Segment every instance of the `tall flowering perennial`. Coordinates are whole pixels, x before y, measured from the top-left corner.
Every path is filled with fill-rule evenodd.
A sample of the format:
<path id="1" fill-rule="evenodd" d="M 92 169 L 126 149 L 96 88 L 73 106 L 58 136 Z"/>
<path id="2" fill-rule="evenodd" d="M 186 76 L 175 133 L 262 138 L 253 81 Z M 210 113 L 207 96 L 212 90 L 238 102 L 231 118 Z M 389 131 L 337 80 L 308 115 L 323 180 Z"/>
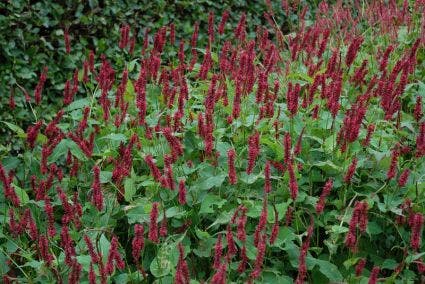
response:
<path id="1" fill-rule="evenodd" d="M 213 268 L 215 269 L 219 269 L 221 264 L 222 252 L 223 248 L 222 241 L 222 236 L 223 235 L 219 234 L 216 241 L 214 248 L 214 255 Z"/>
<path id="2" fill-rule="evenodd" d="M 417 122 L 419 122 L 423 116 L 422 103 L 422 96 L 417 96 L 414 111 L 414 116 Z"/>
<path id="3" fill-rule="evenodd" d="M 184 258 L 185 254 L 184 253 L 184 249 L 183 245 L 180 243 L 178 244 L 179 256 L 174 283 L 177 284 L 187 284 L 190 282 L 190 278 L 188 266 L 186 261 Z"/>
<path id="4" fill-rule="evenodd" d="M 354 61 L 354 60 L 364 40 L 363 37 L 359 36 L 359 37 L 353 39 L 348 48 L 348 50 L 346 56 L 345 62 L 347 66 L 349 68 Z"/>
<path id="5" fill-rule="evenodd" d="M 352 160 L 344 177 L 344 181 L 347 183 L 350 183 L 354 174 L 355 173 L 358 161 L 358 160 L 355 156 Z"/>
<path id="6" fill-rule="evenodd" d="M 417 251 L 420 247 L 421 240 L 423 228 L 424 220 L 424 216 L 420 213 L 415 213 L 410 216 L 409 221 L 409 225 L 411 228 L 411 233 L 410 244 L 413 250 Z"/>
<path id="7" fill-rule="evenodd" d="M 234 185 L 235 184 L 237 183 L 237 176 L 235 166 L 235 161 L 236 153 L 234 149 L 230 149 L 227 151 L 228 163 L 228 171 L 229 183 Z"/>
<path id="8" fill-rule="evenodd" d="M 274 213 L 275 211 L 275 217 L 274 215 L 275 221 L 275 223 L 273 225 L 269 241 L 270 245 L 273 245 L 277 238 L 279 231 L 280 226 L 279 225 L 279 217 L 278 212 L 275 207 Z"/>
<path id="9" fill-rule="evenodd" d="M 407 169 L 404 169 L 400 176 L 398 181 L 398 185 L 401 187 L 405 186 L 409 177 L 410 173 L 410 169 L 406 168 Z"/>
<path id="10" fill-rule="evenodd" d="M 360 202 L 356 201 L 351 220 L 350 219 L 349 230 L 345 239 L 345 245 L 352 250 L 355 251 L 357 247 L 357 226 L 362 234 L 366 231 L 368 219 L 368 205 L 366 201 Z"/>
<path id="11" fill-rule="evenodd" d="M 290 81 L 288 85 L 287 98 L 287 107 L 291 117 L 292 117 L 297 113 L 298 109 L 298 103 L 299 95 L 301 88 L 299 83 L 297 83 L 294 87 L 293 85 Z"/>
<path id="12" fill-rule="evenodd" d="M 20 205 L 20 201 L 15 191 L 15 189 L 13 185 L 12 187 L 12 183 L 14 175 L 13 171 L 10 171 L 8 175 L 1 162 L 0 163 L 0 181 L 3 185 L 3 189 L 5 198 L 11 201 L 12 204 L 16 207 Z"/>
<path id="13" fill-rule="evenodd" d="M 125 267 L 125 263 L 122 258 L 121 255 L 118 250 L 118 244 L 119 246 L 118 238 L 114 235 L 111 241 L 111 244 L 108 255 L 105 271 L 108 275 L 112 275 L 115 269 L 116 268 L 122 271 Z"/>
<path id="14" fill-rule="evenodd" d="M 180 205 L 182 205 L 186 204 L 186 195 L 187 193 L 185 184 L 185 180 L 180 180 L 179 185 L 178 200 Z"/>
<path id="15" fill-rule="evenodd" d="M 143 263 L 172 245 L 178 253 L 178 260 L 158 264 L 174 265 L 163 270 L 174 274 L 174 283 L 190 283 L 190 276 L 213 283 L 266 281 L 276 266 L 284 276 L 293 275 L 297 284 L 312 280 L 319 272 L 329 277 L 322 264 L 329 250 L 318 250 L 331 238 L 340 259 L 357 258 L 352 267 L 341 272 L 345 278 L 370 276 L 370 283 L 377 283 L 380 271 L 369 252 L 372 247 L 380 251 L 392 241 L 399 244 L 407 234 L 409 241 L 402 254 L 388 250 L 388 258 L 399 262 L 391 277 L 401 278 L 405 268 L 416 282 L 425 270 L 423 259 L 415 259 L 407 266 L 406 260 L 421 252 L 424 218 L 421 209 L 421 172 L 425 146 L 425 128 L 420 78 L 425 28 L 423 1 L 370 1 L 362 6 L 322 2 L 310 12 L 297 1 L 281 1 L 282 11 L 271 0 L 266 0 L 267 11 L 258 11 L 265 19 L 266 27 L 249 30 L 252 15 L 244 14 L 236 19 L 226 10 L 218 23 L 214 12 L 208 13 L 208 23 L 194 23 L 192 38 L 177 38 L 174 22 L 151 32 L 149 28 L 139 31 L 124 23 L 119 28 L 118 56 L 112 61 L 92 50 L 67 58 L 73 66 L 63 83 L 52 80 L 56 87 L 62 83 L 63 91 L 48 89 L 49 96 L 58 93 L 60 109 L 51 120 L 41 97 L 47 78 L 47 68 L 42 72 L 34 92 L 36 105 L 32 104 L 20 68 L 13 69 L 10 94 L 4 96 L 2 108 L 9 108 L 16 121 L 5 124 L 17 136 L 5 135 L 7 143 L 0 149 L 0 188 L 4 194 L 1 205 L 6 211 L 4 236 L 17 244 L 18 252 L 10 251 L 3 282 L 8 283 L 38 275 L 22 252 L 40 262 L 44 276 L 53 281 L 75 283 L 82 281 L 106 284 L 116 270 L 126 268 L 129 280 L 140 274 L 148 281 L 157 281 L 157 263 Z M 399 228 L 388 226 L 358 243 L 368 224 L 368 216 L 379 222 L 392 217 Z M 387 201 L 390 193 L 409 196 L 398 206 L 383 211 L 380 205 L 358 201 L 352 205 L 357 198 Z M 279 266 L 281 258 L 294 262 L 291 251 L 282 251 L 282 232 L 285 246 L 294 246 L 301 235 L 296 276 L 289 266 Z M 342 226 L 352 211 L 346 237 L 335 239 L 324 233 L 328 228 Z M 148 221 L 136 216 L 148 200 L 153 205 Z M 285 12 L 292 31 L 278 26 L 280 12 Z M 312 275 L 308 275 L 310 241 L 312 257 L 319 261 Z M 390 147 L 390 166 L 382 171 L 378 166 Z M 71 53 L 69 34 L 65 31 L 61 48 Z M 316 218 L 317 238 L 313 238 L 313 223 L 304 225 L 307 217 Z M 334 186 L 342 189 L 340 201 L 331 193 Z M 105 252 L 104 243 L 109 238 L 111 250 Z M 363 26 L 373 26 L 374 30 L 364 33 Z M 359 174 L 355 184 L 351 184 L 357 169 Z M 373 46 L 377 54 L 366 56 Z M 232 38 L 223 34 L 233 28 Z M 380 241 L 383 235 L 391 237 L 384 243 Z M 246 173 L 238 166 L 246 162 Z M 27 128 L 26 135 L 17 126 Z M 254 172 L 257 160 L 261 167 Z M 390 275 L 387 268 L 381 276 Z M 212 251 L 203 251 L 207 244 Z"/>
<path id="16" fill-rule="evenodd" d="M 68 53 L 68 55 L 71 51 L 70 38 L 69 33 L 69 29 L 67 28 L 65 28 L 63 32 L 64 34 L 64 40 L 66 53 Z"/>
<path id="17" fill-rule="evenodd" d="M 425 121 L 421 123 L 419 127 L 419 131 L 418 135 L 416 139 L 416 157 L 420 157 L 425 156 Z"/>
<path id="18" fill-rule="evenodd" d="M 225 10 L 222 15 L 222 17 L 218 27 L 218 31 L 219 35 L 222 35 L 224 32 L 225 26 L 230 14 L 228 10 Z"/>
<path id="19" fill-rule="evenodd" d="M 306 277 L 307 272 L 306 259 L 309 247 L 310 247 L 310 242 L 314 227 L 312 223 L 307 229 L 307 234 L 300 248 L 299 261 L 298 270 L 298 274 L 295 283 L 300 284 L 304 283 L 304 281 Z"/>
<path id="20" fill-rule="evenodd" d="M 35 147 L 35 142 L 36 140 L 43 123 L 42 119 L 35 124 L 35 125 L 28 127 L 27 132 L 27 143 L 28 145 L 31 149 Z"/>
<path id="21" fill-rule="evenodd" d="M 378 280 L 378 276 L 380 272 L 380 267 L 378 266 L 374 266 L 371 272 L 368 282 L 368 284 L 376 284 Z"/>
<path id="22" fill-rule="evenodd" d="M 258 131 L 248 138 L 248 163 L 247 168 L 246 170 L 247 174 L 251 174 L 254 167 L 257 156 L 260 154 L 260 144 L 259 146 L 260 138 L 260 134 Z"/>
<path id="23" fill-rule="evenodd" d="M 366 260 L 363 258 L 364 259 L 360 259 L 357 264 L 355 268 L 355 273 L 356 277 L 359 277 L 361 275 L 366 264 Z"/>
<path id="24" fill-rule="evenodd" d="M 44 67 L 40 75 L 38 83 L 36 86 L 34 93 L 35 102 L 38 106 L 40 104 L 42 99 L 41 95 L 44 87 L 44 85 L 47 79 L 47 74 L 48 68 L 46 67 Z"/>
<path id="25" fill-rule="evenodd" d="M 158 206 L 159 206 L 158 202 L 154 202 L 152 205 L 152 207 L 150 215 L 149 232 L 148 234 L 149 240 L 150 240 L 155 243 L 157 243 L 159 242 L 158 233 L 158 227 L 157 222 L 159 211 Z"/>
<path id="26" fill-rule="evenodd" d="M 100 169 L 97 165 L 93 168 L 94 178 L 92 185 L 92 204 L 98 209 L 96 210 L 102 211 L 103 207 L 103 195 L 100 182 Z"/>
<path id="27" fill-rule="evenodd" d="M 394 178 L 396 174 L 396 170 L 397 166 L 398 158 L 400 154 L 398 149 L 397 148 L 393 150 L 391 154 L 391 161 L 390 166 L 387 172 L 387 179 L 390 180 Z"/>
<path id="28" fill-rule="evenodd" d="M 292 200 L 296 200 L 296 199 L 298 195 L 298 183 L 295 174 L 293 161 L 291 159 L 289 163 L 287 166 L 288 166 L 289 182 L 290 195 L 292 199 Z"/>
<path id="29" fill-rule="evenodd" d="M 331 179 L 329 179 L 324 186 L 321 194 L 319 200 L 316 205 L 316 211 L 319 215 L 320 214 L 322 213 L 325 206 L 326 198 L 330 193 L 331 190 L 333 186 L 333 180 Z"/>
<path id="30" fill-rule="evenodd" d="M 143 225 L 139 224 L 135 224 L 134 229 L 134 237 L 132 241 L 132 252 L 133 260 L 137 263 L 139 262 L 140 254 L 144 247 L 144 229 Z"/>
<path id="31" fill-rule="evenodd" d="M 267 161 L 265 166 L 264 173 L 265 177 L 264 192 L 266 193 L 270 193 L 272 189 L 271 186 L 271 182 L 270 178 L 271 174 L 271 163 L 268 161 Z"/>

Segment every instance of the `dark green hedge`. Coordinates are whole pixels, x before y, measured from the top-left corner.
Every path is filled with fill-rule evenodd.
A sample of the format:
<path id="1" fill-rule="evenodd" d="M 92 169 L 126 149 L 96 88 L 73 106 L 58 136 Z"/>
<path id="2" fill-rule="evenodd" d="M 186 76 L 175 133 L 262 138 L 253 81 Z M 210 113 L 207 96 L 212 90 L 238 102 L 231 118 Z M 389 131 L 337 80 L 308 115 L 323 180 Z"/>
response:
<path id="1" fill-rule="evenodd" d="M 119 26 L 123 23 L 131 24 L 132 31 L 137 31 L 139 47 L 142 41 L 144 30 L 148 28 L 153 31 L 172 22 L 175 24 L 177 38 L 189 38 L 193 30 L 193 23 L 200 21 L 200 46 L 205 45 L 208 16 L 209 11 L 215 11 L 216 25 L 220 20 L 222 12 L 227 9 L 231 14 L 226 30 L 230 36 L 242 12 L 247 13 L 247 22 L 253 34 L 257 25 L 266 23 L 263 14 L 267 9 L 265 1 L 237 0 L 219 1 L 199 0 L 195 1 L 187 0 L 158 0 L 154 1 L 120 0 L 57 1 L 45 0 L 40 1 L 15 0 L 11 1 L 1 1 L 0 6 L 0 121 L 14 121 L 24 129 L 35 120 L 29 105 L 26 105 L 22 89 L 26 89 L 31 97 L 43 65 L 48 67 L 48 77 L 43 94 L 44 100 L 49 100 L 49 104 L 45 103 L 37 107 L 38 116 L 49 116 L 56 111 L 52 107 L 63 89 L 65 81 L 71 77 L 74 69 L 81 68 L 75 64 L 81 62 L 91 48 L 98 54 L 104 53 L 110 58 L 119 62 L 123 55 L 117 47 L 119 36 Z M 271 1 L 276 18 L 280 23 L 287 22 L 279 1 Z M 2 125 L 0 129 L 0 145 L 10 144 L 13 138 L 9 130 Z M 66 26 L 70 30 L 72 50 L 71 54 L 65 54 L 63 30 Z M 8 107 L 9 93 L 13 91 L 17 107 L 12 113 Z M 289 20 L 295 22 L 296 18 Z M 50 109 L 45 109 L 48 104 Z"/>

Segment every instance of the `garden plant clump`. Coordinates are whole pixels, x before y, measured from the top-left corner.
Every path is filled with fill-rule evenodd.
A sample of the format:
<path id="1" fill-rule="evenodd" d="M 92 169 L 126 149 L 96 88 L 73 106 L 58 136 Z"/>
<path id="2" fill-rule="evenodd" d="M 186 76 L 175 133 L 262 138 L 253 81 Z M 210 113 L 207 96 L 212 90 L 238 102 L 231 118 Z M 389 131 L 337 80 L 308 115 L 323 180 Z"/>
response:
<path id="1" fill-rule="evenodd" d="M 297 1 L 282 1 L 281 7 L 291 31 L 285 31 L 271 1 L 265 1 L 264 25 L 250 31 L 246 13 L 234 21 L 227 10 L 219 16 L 210 11 L 207 23 L 195 22 L 191 38 L 180 38 L 173 23 L 155 30 L 146 29 L 142 39 L 128 23 L 120 27 L 119 56 L 112 59 L 96 50 L 87 50 L 83 59 L 74 64 L 79 67 L 69 74 L 61 90 L 49 90 L 63 101 L 53 117 L 41 118 L 51 99 L 46 94 L 50 73 L 47 67 L 40 70 L 32 91 L 10 92 L 8 107 L 11 113 L 28 112 L 28 127 L 24 130 L 12 120 L 0 122 L 15 133 L 18 140 L 17 151 L 0 152 L 1 223 L 0 244 L 0 268 L 3 283 L 324 283 L 335 282 L 358 283 L 400 283 L 425 281 L 425 245 L 423 241 L 425 201 L 425 120 L 422 109 L 425 92 L 425 2 L 394 0 L 329 4 L 323 1 L 312 11 Z M 71 56 L 73 52 L 73 36 L 66 27 L 62 37 L 64 51 Z M 205 42 L 198 42 L 200 30 L 206 30 Z"/>

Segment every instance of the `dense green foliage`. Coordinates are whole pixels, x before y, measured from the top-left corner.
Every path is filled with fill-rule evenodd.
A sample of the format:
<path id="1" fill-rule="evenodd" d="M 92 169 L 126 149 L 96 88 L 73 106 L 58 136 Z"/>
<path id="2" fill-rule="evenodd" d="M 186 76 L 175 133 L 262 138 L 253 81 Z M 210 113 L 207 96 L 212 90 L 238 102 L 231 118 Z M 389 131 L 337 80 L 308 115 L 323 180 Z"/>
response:
<path id="1" fill-rule="evenodd" d="M 3 282 L 28 283 L 294 283 L 376 283 L 378 278 L 389 283 L 424 282 L 425 144 L 425 117 L 422 110 L 425 97 L 425 3 L 413 1 L 403 3 L 374 1 L 345 5 L 340 1 L 329 5 L 324 2 L 314 11 L 292 2 L 288 17 L 281 1 L 251 1 L 229 1 L 221 5 L 209 1 L 134 1 L 88 1 L 85 6 L 74 1 L 13 1 L 0 4 L 1 56 L 5 63 L 0 70 L 2 78 L 0 160 L 0 270 Z M 232 12 L 222 35 L 217 33 L 223 9 Z M 48 69 L 45 83 L 36 102 L 40 74 L 46 65 Z M 198 42 L 190 43 L 196 21 L 200 23 Z M 151 29 L 146 51 L 143 46 L 146 26 Z M 64 29 L 69 31 L 70 48 L 67 53 Z M 170 23 L 174 23 L 176 39 L 172 40 Z M 132 37 L 136 39 L 134 53 L 130 53 Z M 215 11 L 214 21 L 209 26 L 210 11 Z M 126 22 L 129 26 L 129 37 L 125 31 Z M 241 13 L 248 15 L 245 24 Z"/>

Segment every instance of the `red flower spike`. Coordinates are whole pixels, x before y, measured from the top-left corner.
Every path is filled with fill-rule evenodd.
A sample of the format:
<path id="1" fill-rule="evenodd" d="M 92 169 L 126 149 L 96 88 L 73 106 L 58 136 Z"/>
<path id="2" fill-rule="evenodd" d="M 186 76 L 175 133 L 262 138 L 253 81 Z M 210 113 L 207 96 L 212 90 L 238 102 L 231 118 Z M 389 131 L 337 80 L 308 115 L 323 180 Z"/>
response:
<path id="1" fill-rule="evenodd" d="M 166 237 L 168 232 L 167 227 L 167 220 L 166 215 L 164 210 L 163 218 L 161 222 L 161 225 L 159 231 L 159 236 L 162 237 Z"/>
<path id="2" fill-rule="evenodd" d="M 38 240 L 38 246 L 40 257 L 40 258 L 46 262 L 47 266 L 49 266 L 50 267 L 54 258 L 52 254 L 49 251 L 49 244 L 48 240 L 44 235 L 40 235 L 39 239 Z"/>
<path id="3" fill-rule="evenodd" d="M 120 35 L 119 48 L 122 49 L 123 49 L 128 45 L 129 41 L 129 37 L 130 27 L 128 24 L 125 24 L 121 26 L 120 31 Z"/>
<path id="4" fill-rule="evenodd" d="M 399 178 L 398 183 L 399 186 L 401 187 L 405 186 L 408 180 L 410 173 L 410 169 L 406 168 L 406 170 L 405 168 Z"/>
<path id="5" fill-rule="evenodd" d="M 196 48 L 198 38 L 199 28 L 199 24 L 197 21 L 194 25 L 194 29 L 191 39 L 191 45 L 192 49 Z"/>
<path id="6" fill-rule="evenodd" d="M 228 252 L 227 257 L 229 260 L 237 253 L 237 249 L 233 238 L 233 234 L 230 225 L 227 226 L 226 237 L 228 249 Z"/>
<path id="7" fill-rule="evenodd" d="M 90 255 L 92 263 L 98 263 L 100 260 L 99 256 L 95 250 L 92 242 L 90 238 L 86 235 L 83 236 L 84 240 L 87 246 L 88 251 Z"/>
<path id="8" fill-rule="evenodd" d="M 34 91 L 34 94 L 35 102 L 38 106 L 40 104 L 42 99 L 41 94 L 43 90 L 45 82 L 46 82 L 47 78 L 47 74 L 48 68 L 46 67 L 44 67 L 42 73 L 40 74 L 39 81 Z"/>
<path id="9" fill-rule="evenodd" d="M 27 143 L 31 149 L 33 149 L 35 145 L 35 140 L 36 142 L 37 137 L 44 121 L 40 120 L 35 125 L 31 126 L 28 127 L 27 132 L 27 137 L 26 139 Z"/>
<path id="10" fill-rule="evenodd" d="M 378 279 L 378 276 L 380 272 L 380 267 L 376 266 L 374 266 L 371 272 L 368 282 L 368 284 L 376 284 Z"/>
<path id="11" fill-rule="evenodd" d="M 222 250 L 223 249 L 222 244 L 222 236 L 223 235 L 219 234 L 214 248 L 215 253 L 214 254 L 214 259 L 213 268 L 218 270 L 221 264 Z"/>
<path id="12" fill-rule="evenodd" d="M 187 263 L 184 259 L 184 248 L 183 246 L 180 242 L 178 246 L 179 254 L 179 260 L 178 260 L 175 278 L 174 284 L 189 284 L 190 280 L 190 277 Z"/>
<path id="13" fill-rule="evenodd" d="M 279 222 L 278 213 L 276 209 L 275 212 L 275 222 L 273 226 L 269 241 L 270 245 L 273 245 L 278 235 L 279 231 Z"/>
<path id="14" fill-rule="evenodd" d="M 158 232 L 158 227 L 157 222 L 159 211 L 158 206 L 159 206 L 158 202 L 154 202 L 152 205 L 152 209 L 150 215 L 149 231 L 148 236 L 149 240 L 150 240 L 155 243 L 159 243 Z"/>
<path id="15" fill-rule="evenodd" d="M 424 216 L 420 213 L 415 213 L 410 216 L 409 221 L 409 225 L 411 228 L 411 233 L 410 244 L 413 250 L 417 251 L 420 247 L 424 221 Z"/>
<path id="16" fill-rule="evenodd" d="M 425 121 L 419 125 L 419 133 L 416 139 L 416 157 L 420 157 L 425 156 Z"/>
<path id="17" fill-rule="evenodd" d="M 214 12 L 212 11 L 209 12 L 208 23 L 208 28 L 209 42 L 210 47 L 211 45 L 214 41 Z"/>
<path id="18" fill-rule="evenodd" d="M 346 63 L 347 67 L 350 67 L 354 60 L 363 42 L 364 38 L 360 36 L 358 37 L 353 39 L 348 48 L 348 49 L 346 57 Z"/>
<path id="19" fill-rule="evenodd" d="M 139 224 L 135 224 L 134 229 L 134 237 L 132 241 L 132 253 L 133 259 L 135 263 L 138 263 L 140 256 L 140 254 L 144 247 L 144 229 L 143 225 Z"/>
<path id="20" fill-rule="evenodd" d="M 270 161 L 266 161 L 265 170 L 264 169 L 265 180 L 264 191 L 266 194 L 271 192 L 272 188 L 271 187 L 271 182 L 270 178 L 271 174 L 271 165 Z"/>
<path id="21" fill-rule="evenodd" d="M 186 191 L 185 182 L 184 180 L 180 180 L 179 184 L 179 188 L 178 199 L 180 204 L 182 205 L 186 204 Z"/>
<path id="22" fill-rule="evenodd" d="M 170 43 L 173 47 L 175 43 L 175 27 L 174 23 L 171 23 L 169 26 L 169 35 Z"/>
<path id="23" fill-rule="evenodd" d="M 237 269 L 239 273 L 243 273 L 246 269 L 247 264 L 248 262 L 248 258 L 246 254 L 247 253 L 246 244 L 244 243 L 240 253 L 240 256 L 241 260 L 238 266 L 238 269 Z"/>
<path id="24" fill-rule="evenodd" d="M 318 202 L 317 202 L 316 207 L 316 211 L 319 215 L 320 214 L 322 213 L 325 206 L 326 198 L 330 193 L 331 190 L 333 186 L 333 182 L 332 179 L 329 179 L 326 183 L 324 187 Z"/>
<path id="25" fill-rule="evenodd" d="M 295 201 L 298 195 L 298 185 L 294 170 L 293 163 L 293 161 L 290 161 L 288 165 L 289 183 L 289 187 L 292 200 L 294 200 Z"/>
<path id="26" fill-rule="evenodd" d="M 421 119 L 423 115 L 422 108 L 422 96 L 418 95 L 416 98 L 416 101 L 414 111 L 414 116 L 417 122 L 419 122 Z"/>
<path id="27" fill-rule="evenodd" d="M 252 279 L 256 279 L 260 276 L 262 269 L 262 265 L 263 265 L 266 248 L 266 242 L 267 238 L 266 234 L 261 234 L 259 242 L 258 242 L 256 259 L 255 262 L 254 269 L 251 273 L 250 276 Z"/>
<path id="28" fill-rule="evenodd" d="M 234 149 L 230 149 L 227 151 L 228 161 L 228 171 L 229 183 L 233 185 L 237 183 L 237 176 L 235 166 L 235 159 L 236 153 Z"/>
<path id="29" fill-rule="evenodd" d="M 150 169 L 152 175 L 157 182 L 159 182 L 161 177 L 162 176 L 160 171 L 153 160 L 153 158 L 151 155 L 147 155 L 144 159 Z"/>
<path id="30" fill-rule="evenodd" d="M 345 183 L 350 183 L 353 176 L 355 172 L 357 165 L 358 160 L 356 159 L 358 158 L 354 157 L 348 169 L 344 178 Z"/>
<path id="31" fill-rule="evenodd" d="M 357 277 L 361 276 L 363 270 L 366 264 L 366 260 L 364 259 L 360 259 L 355 268 L 355 273 L 356 277 Z"/>
<path id="32" fill-rule="evenodd" d="M 260 147 L 259 143 L 260 139 L 260 135 L 259 132 L 255 133 L 249 137 L 248 142 L 248 160 L 247 171 L 246 169 L 247 174 L 251 174 L 253 169 L 255 165 L 255 161 L 260 152 Z"/>
<path id="33" fill-rule="evenodd" d="M 387 175 L 387 179 L 390 180 L 394 178 L 396 174 L 396 170 L 398 161 L 398 158 L 400 153 L 398 149 L 394 149 L 392 152 L 391 156 L 391 160 L 390 167 L 388 170 Z"/>
<path id="34" fill-rule="evenodd" d="M 16 106 L 16 103 L 14 97 L 14 90 L 12 87 L 10 92 L 9 99 L 9 108 L 12 110 L 14 110 Z"/>
<path id="35" fill-rule="evenodd" d="M 89 284 L 96 284 L 96 275 L 93 267 L 93 263 L 90 263 L 89 276 L 88 275 L 89 280 Z"/>
<path id="36" fill-rule="evenodd" d="M 103 195 L 100 182 L 100 169 L 96 164 L 93 169 L 94 177 L 92 185 L 92 196 L 91 200 L 93 205 L 97 208 L 98 212 L 103 210 Z"/>
<path id="37" fill-rule="evenodd" d="M 227 264 L 228 263 L 222 263 L 217 271 L 213 276 L 211 282 L 211 284 L 225 284 L 226 282 Z"/>
<path id="38" fill-rule="evenodd" d="M 66 53 L 69 54 L 71 51 L 70 41 L 69 32 L 68 28 L 65 28 L 63 32 L 64 34 L 64 40 Z"/>
<path id="39" fill-rule="evenodd" d="M 362 142 L 362 145 L 365 147 L 369 145 L 371 138 L 372 135 L 375 129 L 375 125 L 374 124 L 370 124 L 367 129 L 367 133 L 365 138 Z"/>
<path id="40" fill-rule="evenodd" d="M 222 15 L 222 17 L 218 28 L 218 32 L 221 36 L 224 33 L 225 25 L 228 19 L 230 14 L 228 10 L 225 10 Z"/>

